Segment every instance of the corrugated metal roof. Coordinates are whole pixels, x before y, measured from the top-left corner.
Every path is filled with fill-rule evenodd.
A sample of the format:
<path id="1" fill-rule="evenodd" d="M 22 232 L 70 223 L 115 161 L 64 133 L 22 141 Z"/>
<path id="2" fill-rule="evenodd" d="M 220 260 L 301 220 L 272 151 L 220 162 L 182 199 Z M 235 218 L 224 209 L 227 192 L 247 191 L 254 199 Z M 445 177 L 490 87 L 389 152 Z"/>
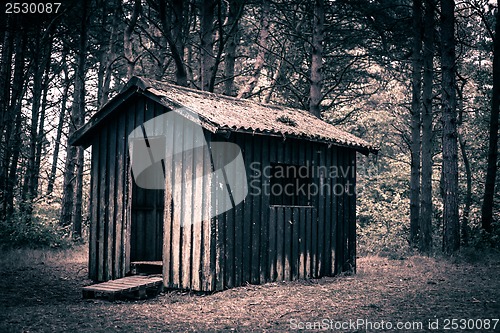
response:
<path id="1" fill-rule="evenodd" d="M 265 104 L 245 99 L 239 99 L 218 94 L 210 93 L 143 78 L 136 78 L 140 80 L 145 90 L 159 98 L 163 104 L 169 107 L 175 105 L 185 107 L 198 114 L 203 126 L 212 131 L 223 130 L 238 131 L 276 135 L 287 137 L 293 137 L 316 141 L 326 142 L 341 146 L 345 146 L 376 153 L 379 149 L 364 140 L 337 128 L 333 125 L 325 122 L 306 111 L 280 106 Z"/>
<path id="2" fill-rule="evenodd" d="M 377 147 L 351 134 L 337 128 L 333 125 L 325 122 L 306 111 L 280 106 L 260 103 L 245 99 L 239 99 L 223 95 L 206 92 L 139 77 L 133 77 L 127 84 L 119 95 L 112 99 L 83 126 L 76 131 L 69 139 L 69 144 L 88 146 L 94 133 L 102 122 L 116 112 L 119 105 L 135 94 L 140 93 L 150 97 L 169 108 L 183 107 L 198 115 L 202 126 L 213 133 L 230 131 L 279 136 L 285 138 L 296 138 L 354 148 L 363 153 L 378 153 Z"/>

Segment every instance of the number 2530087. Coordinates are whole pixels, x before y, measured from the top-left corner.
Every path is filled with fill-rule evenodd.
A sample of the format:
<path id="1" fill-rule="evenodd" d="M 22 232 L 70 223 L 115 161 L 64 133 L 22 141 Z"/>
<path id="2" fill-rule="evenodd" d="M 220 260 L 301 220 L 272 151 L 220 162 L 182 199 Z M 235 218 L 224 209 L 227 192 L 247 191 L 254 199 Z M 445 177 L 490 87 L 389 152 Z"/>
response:
<path id="1" fill-rule="evenodd" d="M 28 3 L 6 2 L 5 5 L 5 13 L 8 14 L 57 14 L 61 6 L 61 3 Z"/>

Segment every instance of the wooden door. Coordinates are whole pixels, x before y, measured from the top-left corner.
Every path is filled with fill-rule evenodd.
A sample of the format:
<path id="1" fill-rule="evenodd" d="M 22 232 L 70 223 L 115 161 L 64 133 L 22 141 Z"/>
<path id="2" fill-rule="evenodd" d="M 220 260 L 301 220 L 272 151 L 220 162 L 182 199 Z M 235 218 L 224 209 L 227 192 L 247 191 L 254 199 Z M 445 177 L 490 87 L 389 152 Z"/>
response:
<path id="1" fill-rule="evenodd" d="M 131 236 L 131 261 L 162 261 L 163 236 L 163 218 L 164 196 L 164 190 L 143 189 L 134 184 L 132 187 L 132 203 Z"/>

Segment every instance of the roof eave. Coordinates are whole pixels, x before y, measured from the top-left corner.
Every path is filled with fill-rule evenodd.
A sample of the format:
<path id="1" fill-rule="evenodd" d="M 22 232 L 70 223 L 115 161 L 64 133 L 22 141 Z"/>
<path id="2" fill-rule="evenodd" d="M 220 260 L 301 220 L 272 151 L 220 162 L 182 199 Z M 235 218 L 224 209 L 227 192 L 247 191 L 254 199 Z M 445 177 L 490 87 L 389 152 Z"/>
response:
<path id="1" fill-rule="evenodd" d="M 137 86 L 131 86 L 126 90 L 121 92 L 113 98 L 106 104 L 96 113 L 92 116 L 88 122 L 74 132 L 68 139 L 68 143 L 73 146 L 83 146 L 85 149 L 91 145 L 91 141 L 92 135 L 96 127 L 102 122 L 109 118 L 114 112 L 117 108 L 134 95 L 142 89 Z"/>
<path id="2" fill-rule="evenodd" d="M 277 137 L 283 138 L 283 140 L 289 139 L 293 139 L 306 140 L 312 142 L 322 143 L 327 144 L 330 146 L 342 147 L 356 150 L 357 151 L 366 156 L 367 156 L 371 153 L 376 155 L 379 149 L 374 147 L 368 147 L 340 142 L 325 138 L 313 138 L 305 136 L 296 135 L 289 133 L 283 133 L 267 131 L 258 131 L 246 129 L 241 128 L 241 129 L 230 128 L 226 126 L 222 127 L 219 127 L 215 133 L 219 133 L 224 134 L 228 131 L 235 133 L 240 133 L 244 134 L 257 135 Z"/>

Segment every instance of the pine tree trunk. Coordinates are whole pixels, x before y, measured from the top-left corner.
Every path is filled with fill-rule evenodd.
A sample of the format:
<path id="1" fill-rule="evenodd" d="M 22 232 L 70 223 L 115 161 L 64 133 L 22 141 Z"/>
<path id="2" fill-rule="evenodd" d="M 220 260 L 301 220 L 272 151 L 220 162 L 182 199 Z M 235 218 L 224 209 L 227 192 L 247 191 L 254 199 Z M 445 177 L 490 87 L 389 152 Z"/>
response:
<path id="1" fill-rule="evenodd" d="M 52 40 L 50 40 L 46 51 L 47 53 L 46 66 L 42 86 L 42 99 L 40 117 L 37 139 L 35 159 L 35 163 L 33 173 L 34 177 L 32 181 L 32 185 L 30 191 L 30 197 L 34 198 L 38 195 L 38 191 L 40 175 L 40 170 L 42 154 L 43 144 L 46 139 L 45 134 L 45 117 L 47 106 L 47 95 L 49 90 L 51 62 L 50 61 L 50 57 L 52 49 Z"/>
<path id="2" fill-rule="evenodd" d="M 45 43 L 49 42 L 45 40 L 43 42 L 37 35 L 35 55 L 41 60 L 33 72 L 33 103 L 31 107 L 31 121 L 29 135 L 29 140 L 28 159 L 26 167 L 21 196 L 22 200 L 21 205 L 21 211 L 25 213 L 28 218 L 31 214 L 32 210 L 32 203 L 37 191 L 37 179 L 39 176 L 37 168 L 37 151 L 38 141 L 41 139 L 39 135 L 39 124 L 42 120 L 40 117 L 40 112 L 43 87 L 43 79 L 46 66 L 46 61 L 50 61 L 50 56 L 46 54 Z"/>
<path id="3" fill-rule="evenodd" d="M 458 250 L 460 246 L 460 234 L 458 210 L 458 155 L 457 132 L 457 114 L 455 78 L 455 42 L 454 31 L 455 27 L 454 10 L 455 5 L 453 0 L 441 0 L 441 41 L 442 95 L 442 122 L 443 126 L 442 135 L 442 146 L 443 160 L 442 164 L 443 210 L 443 252 L 450 254 Z"/>
<path id="4" fill-rule="evenodd" d="M 263 101 L 265 103 L 270 103 L 272 97 L 277 85 L 278 85 L 283 74 L 284 70 L 283 71 L 285 61 L 283 57 L 286 55 L 282 54 L 278 60 L 278 63 L 273 74 L 271 85 L 266 94 Z"/>
<path id="5" fill-rule="evenodd" d="M 124 56 L 127 62 L 127 80 L 131 78 L 134 75 L 136 60 L 133 53 L 133 38 L 132 38 L 134 30 L 142 8 L 141 4 L 141 0 L 135 0 L 134 4 L 134 8 L 130 19 L 124 32 L 124 43 L 123 41 L 124 49 Z"/>
<path id="6" fill-rule="evenodd" d="M 201 89 L 205 91 L 211 91 L 210 82 L 214 68 L 215 62 L 213 49 L 214 45 L 213 27 L 214 21 L 214 14 L 215 0 L 201 0 L 200 7 L 201 5 L 200 30 L 201 35 L 200 52 L 200 67 Z"/>
<path id="7" fill-rule="evenodd" d="M 7 123 L 7 117 L 9 114 L 8 106 L 9 108 L 8 102 L 10 98 L 11 72 L 14 36 L 17 34 L 10 32 L 15 27 L 12 27 L 11 19 L 6 19 L 6 26 L 2 42 L 2 49 L 0 69 L 0 144 L 5 142 L 1 140 L 5 124 Z M 0 151 L 0 157 L 4 157 L 1 150 Z M 0 149 L 5 148 L 1 144 Z"/>
<path id="8" fill-rule="evenodd" d="M 76 168 L 75 186 L 74 205 L 72 229 L 72 237 L 74 241 L 80 240 L 82 236 L 82 229 L 83 211 L 82 207 L 83 205 L 83 180 L 84 158 L 84 150 L 82 146 L 77 147 Z"/>
<path id="9" fill-rule="evenodd" d="M 185 47 L 184 42 L 184 33 L 183 29 L 184 25 L 184 4 L 183 0 L 174 0 L 172 3 L 172 10 L 166 9 L 166 1 L 159 1 L 159 12 L 161 23 L 163 30 L 163 35 L 166 40 L 176 67 L 176 71 L 175 73 L 177 85 L 188 86 L 186 66 L 184 60 L 184 51 Z M 174 19 L 172 22 L 172 15 Z"/>
<path id="10" fill-rule="evenodd" d="M 227 19 L 227 25 L 231 26 L 225 48 L 224 67 L 223 75 L 224 83 L 224 94 L 230 96 L 235 96 L 234 77 L 235 79 L 235 64 L 237 48 L 239 43 L 240 36 L 239 21 L 243 6 L 239 1 L 233 0 L 229 2 L 229 7 Z"/>
<path id="11" fill-rule="evenodd" d="M 413 0 L 413 28 L 414 32 L 413 43 L 412 68 L 412 94 L 411 111 L 412 115 L 411 120 L 411 164 L 410 187 L 410 242 L 411 246 L 415 246 L 418 240 L 419 228 L 420 200 L 420 143 L 421 109 L 421 98 L 422 62 L 421 58 L 422 42 L 422 0 Z"/>
<path id="12" fill-rule="evenodd" d="M 60 111 L 56 133 L 56 135 L 52 160 L 51 170 L 48 179 L 47 192 L 48 196 L 52 194 L 57 171 L 57 167 L 59 156 L 61 141 L 62 136 L 67 103 L 70 85 L 70 81 L 68 75 L 68 71 L 66 65 L 63 70 L 65 76 L 64 79 L 64 88 L 63 93 L 61 99 L 61 104 Z M 63 59 L 64 63 L 66 58 L 64 54 Z"/>
<path id="13" fill-rule="evenodd" d="M 312 48 L 310 80 L 309 105 L 309 112 L 321 119 L 321 112 L 320 105 L 322 98 L 322 76 L 323 50 L 324 28 L 324 19 L 325 15 L 324 10 L 324 0 L 316 0 L 314 6 L 312 44 Z"/>
<path id="14" fill-rule="evenodd" d="M 25 34 L 18 33 L 14 41 L 15 47 L 14 77 L 12 84 L 8 81 L 10 77 L 12 60 L 12 51 L 13 45 L 9 46 L 12 35 L 9 31 L 10 26 L 7 21 L 7 29 L 4 35 L 4 46 L 2 56 L 2 63 L 0 66 L 0 94 L 2 94 L 0 101 L 0 171 L 0 205 L 0 219 L 7 219 L 13 209 L 14 199 L 14 195 L 13 191 L 14 187 L 9 176 L 10 165 L 17 162 L 12 155 L 15 142 L 14 137 L 16 133 L 14 126 L 2 126 L 5 124 L 10 124 L 15 123 L 21 110 L 21 99 L 23 87 L 24 69 L 24 46 Z M 11 93 L 8 89 L 12 89 Z"/>
<path id="15" fill-rule="evenodd" d="M 434 53 L 434 28 L 435 0 L 426 0 L 425 4 L 424 23 L 424 39 L 423 62 L 423 87 L 422 98 L 423 102 L 422 119 L 422 152 L 421 161 L 422 165 L 421 186 L 421 207 L 419 241 L 419 247 L 421 252 L 426 253 L 430 253 L 432 249 L 432 184 L 433 162 L 432 158 L 433 146 L 432 140 L 433 136 L 432 124 L 433 88 L 433 83 L 434 71 L 433 67 Z"/>
<path id="16" fill-rule="evenodd" d="M 472 177 L 470 163 L 466 151 L 466 144 L 461 135 L 459 133 L 459 142 L 463 161 L 466 172 L 466 194 L 461 225 L 461 230 L 462 242 L 464 245 L 468 245 L 469 241 L 470 228 L 469 227 L 469 218 L 472 202 Z"/>
<path id="17" fill-rule="evenodd" d="M 255 62 L 254 66 L 253 75 L 246 83 L 239 92 L 237 96 L 239 98 L 246 98 L 250 96 L 253 90 L 257 84 L 259 80 L 260 74 L 264 66 L 266 52 L 267 54 L 266 48 L 269 35 L 269 29 L 270 23 L 269 19 L 270 7 L 270 0 L 262 0 L 261 9 L 261 14 L 260 29 L 258 41 L 258 53 Z"/>
<path id="18" fill-rule="evenodd" d="M 85 63 L 87 47 L 87 36 L 88 32 L 87 25 L 87 3 L 83 1 L 82 10 L 82 18 L 80 30 L 80 34 L 79 49 L 77 55 L 77 62 L 75 72 L 75 78 L 74 95 L 70 117 L 71 118 L 68 136 L 69 137 L 73 134 L 77 127 L 83 125 L 85 108 L 85 76 L 86 70 Z M 61 212 L 60 225 L 64 226 L 68 226 L 75 222 L 76 218 L 76 224 L 81 223 L 81 215 L 73 219 L 72 215 L 74 212 L 74 198 L 81 194 L 82 188 L 75 185 L 75 180 L 78 176 L 75 172 L 75 168 L 77 161 L 78 153 L 76 147 L 68 145 L 64 174 L 63 195 Z M 77 232 L 79 237 L 82 231 Z M 73 228 L 73 235 L 75 235 L 75 231 Z"/>
<path id="19" fill-rule="evenodd" d="M 14 188 L 17 183 L 18 172 L 17 168 L 21 150 L 22 119 L 21 115 L 22 97 L 24 93 L 25 81 L 25 69 L 24 56 L 26 45 L 26 36 L 22 34 L 18 34 L 16 38 L 16 56 L 14 66 L 14 76 L 12 86 L 12 92 L 9 107 L 9 114 L 13 115 L 12 122 L 16 125 L 7 127 L 5 132 L 6 156 L 10 157 L 5 162 L 5 169 L 4 174 L 6 178 L 5 190 L 5 194 L 3 210 L 6 214 L 5 218 L 9 217 L 14 211 Z"/>
<path id="20" fill-rule="evenodd" d="M 14 35 L 10 31 L 10 20 L 6 20 L 5 25 L 6 25 L 2 41 L 2 51 L 0 67 L 0 189 L 5 189 L 8 181 L 8 174 L 10 159 L 9 146 L 10 130 L 10 126 L 5 126 L 9 121 L 15 117 L 12 110 L 9 106 L 11 84 L 10 80 L 12 68 L 13 42 Z M 4 190 L 0 190 L 0 220 L 7 218 L 7 198 L 10 194 Z"/>
<path id="21" fill-rule="evenodd" d="M 118 38 L 119 19 L 121 2 L 118 0 L 111 1 L 110 7 L 106 7 L 106 2 L 103 2 L 102 7 L 102 13 L 101 24 L 104 31 L 110 30 L 110 32 L 101 34 L 99 50 L 100 54 L 98 74 L 98 107 L 100 108 L 106 104 L 108 100 L 113 67 L 113 63 L 117 57 L 115 51 L 116 49 L 115 44 Z M 109 21 L 108 16 L 111 15 L 111 22 Z"/>
<path id="22" fill-rule="evenodd" d="M 481 214 L 481 220 L 482 228 L 488 232 L 492 231 L 493 212 L 495 191 L 495 186 L 497 170 L 498 150 L 499 113 L 500 109 L 500 26 L 500 14 L 497 8 L 494 45 L 493 68 L 493 85 L 492 92 L 489 134 L 489 144 L 487 164 L 487 170 L 485 182 L 484 196 Z M 500 0 L 496 3 L 500 5 Z"/>

